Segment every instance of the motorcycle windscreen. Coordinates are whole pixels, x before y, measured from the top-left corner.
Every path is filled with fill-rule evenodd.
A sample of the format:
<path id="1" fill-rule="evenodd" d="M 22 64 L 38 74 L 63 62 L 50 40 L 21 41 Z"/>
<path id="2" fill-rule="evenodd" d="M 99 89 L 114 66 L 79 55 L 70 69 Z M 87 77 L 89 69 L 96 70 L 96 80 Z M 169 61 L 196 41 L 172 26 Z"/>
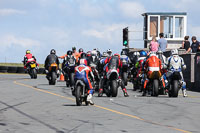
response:
<path id="1" fill-rule="evenodd" d="M 112 57 L 110 60 L 109 65 L 108 63 L 108 68 L 111 69 L 117 69 L 119 64 L 119 60 L 118 57 Z"/>

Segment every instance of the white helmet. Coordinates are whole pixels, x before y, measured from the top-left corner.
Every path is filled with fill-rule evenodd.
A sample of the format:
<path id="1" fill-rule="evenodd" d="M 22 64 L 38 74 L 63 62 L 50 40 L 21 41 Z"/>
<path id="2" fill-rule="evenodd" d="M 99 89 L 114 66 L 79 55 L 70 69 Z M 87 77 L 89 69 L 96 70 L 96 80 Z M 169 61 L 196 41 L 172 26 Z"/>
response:
<path id="1" fill-rule="evenodd" d="M 178 55 L 178 50 L 177 49 L 173 49 L 172 51 L 171 49 L 171 54 L 174 55 Z"/>

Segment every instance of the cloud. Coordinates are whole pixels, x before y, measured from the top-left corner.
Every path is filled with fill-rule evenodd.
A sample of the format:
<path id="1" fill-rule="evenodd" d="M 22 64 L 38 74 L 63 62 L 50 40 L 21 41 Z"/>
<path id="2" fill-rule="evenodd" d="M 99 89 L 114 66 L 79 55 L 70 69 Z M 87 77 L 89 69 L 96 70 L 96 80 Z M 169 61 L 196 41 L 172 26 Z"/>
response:
<path id="1" fill-rule="evenodd" d="M 141 17 L 141 14 L 145 12 L 145 9 L 143 5 L 137 2 L 121 2 L 119 5 L 119 7 L 122 13 L 125 17 L 132 18 L 137 18 Z"/>
<path id="2" fill-rule="evenodd" d="M 85 4 L 80 4 L 80 14 L 87 17 L 98 17 L 102 16 L 104 12 L 102 8 L 100 6 L 96 5 L 92 4 L 94 5 L 87 3 L 83 3 Z"/>
<path id="3" fill-rule="evenodd" d="M 196 3 L 199 3 L 199 0 L 173 0 L 175 1 L 171 1 L 169 4 L 170 6 L 178 10 L 178 11 L 182 10 L 180 11 L 187 11 L 191 9 L 195 9 L 193 8 L 196 7 L 194 8 L 199 7 L 199 4 Z M 195 10 L 200 10 L 198 8 Z M 177 3 L 179 4 L 174 4 Z"/>
<path id="4" fill-rule="evenodd" d="M 27 12 L 23 11 L 14 9 L 0 9 L 0 16 L 5 16 L 19 14 L 24 14 Z"/>
<path id="5" fill-rule="evenodd" d="M 141 40 L 142 43 L 143 41 L 143 34 L 142 30 L 143 24 L 141 23 L 136 23 L 128 24 L 124 23 L 114 24 L 108 24 L 106 25 L 102 23 L 94 23 L 91 29 L 83 30 L 82 33 L 85 36 L 90 37 L 88 38 L 98 39 L 106 44 L 106 47 L 111 46 L 115 46 L 122 43 L 122 29 L 128 26 L 130 31 L 142 31 L 140 32 L 129 32 L 129 38 L 132 40 L 137 39 Z M 140 45 L 139 45 L 135 47 L 144 47 Z M 97 39 L 96 41 L 98 41 Z"/>
<path id="6" fill-rule="evenodd" d="M 30 38 L 17 37 L 13 35 L 5 35 L 1 37 L 0 36 L 0 41 L 1 47 L 2 45 L 5 49 L 6 47 L 19 46 L 25 48 L 29 47 L 28 48 L 35 46 L 39 46 L 40 44 L 40 42 L 35 40 L 29 39 Z"/>

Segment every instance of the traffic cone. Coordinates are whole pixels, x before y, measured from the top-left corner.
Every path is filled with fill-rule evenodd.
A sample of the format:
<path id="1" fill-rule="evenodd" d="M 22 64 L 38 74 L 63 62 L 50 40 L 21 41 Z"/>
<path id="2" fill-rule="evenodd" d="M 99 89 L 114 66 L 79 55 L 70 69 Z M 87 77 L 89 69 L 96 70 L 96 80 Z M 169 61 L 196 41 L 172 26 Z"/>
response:
<path id="1" fill-rule="evenodd" d="M 60 76 L 60 81 L 64 81 L 64 76 L 62 72 Z"/>

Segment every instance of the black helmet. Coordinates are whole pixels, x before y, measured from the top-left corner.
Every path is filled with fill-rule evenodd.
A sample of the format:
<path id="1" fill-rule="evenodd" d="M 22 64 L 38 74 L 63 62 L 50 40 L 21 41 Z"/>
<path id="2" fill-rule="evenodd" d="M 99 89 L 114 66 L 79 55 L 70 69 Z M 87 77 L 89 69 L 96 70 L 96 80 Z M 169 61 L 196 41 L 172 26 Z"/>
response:
<path id="1" fill-rule="evenodd" d="M 72 55 L 72 51 L 70 50 L 68 50 L 67 53 L 67 55 Z"/>
<path id="2" fill-rule="evenodd" d="M 81 58 L 86 58 L 87 56 L 87 54 L 86 53 L 82 53 L 81 56 Z"/>
<path id="3" fill-rule="evenodd" d="M 54 49 L 53 48 L 50 52 L 50 54 L 56 54 L 56 50 Z"/>
<path id="4" fill-rule="evenodd" d="M 79 50 L 79 53 L 82 53 L 83 51 L 83 49 L 81 47 Z"/>
<path id="5" fill-rule="evenodd" d="M 126 51 L 122 50 L 121 53 L 121 55 L 126 55 Z"/>
<path id="6" fill-rule="evenodd" d="M 72 51 L 77 49 L 76 48 L 76 47 L 72 47 Z"/>

